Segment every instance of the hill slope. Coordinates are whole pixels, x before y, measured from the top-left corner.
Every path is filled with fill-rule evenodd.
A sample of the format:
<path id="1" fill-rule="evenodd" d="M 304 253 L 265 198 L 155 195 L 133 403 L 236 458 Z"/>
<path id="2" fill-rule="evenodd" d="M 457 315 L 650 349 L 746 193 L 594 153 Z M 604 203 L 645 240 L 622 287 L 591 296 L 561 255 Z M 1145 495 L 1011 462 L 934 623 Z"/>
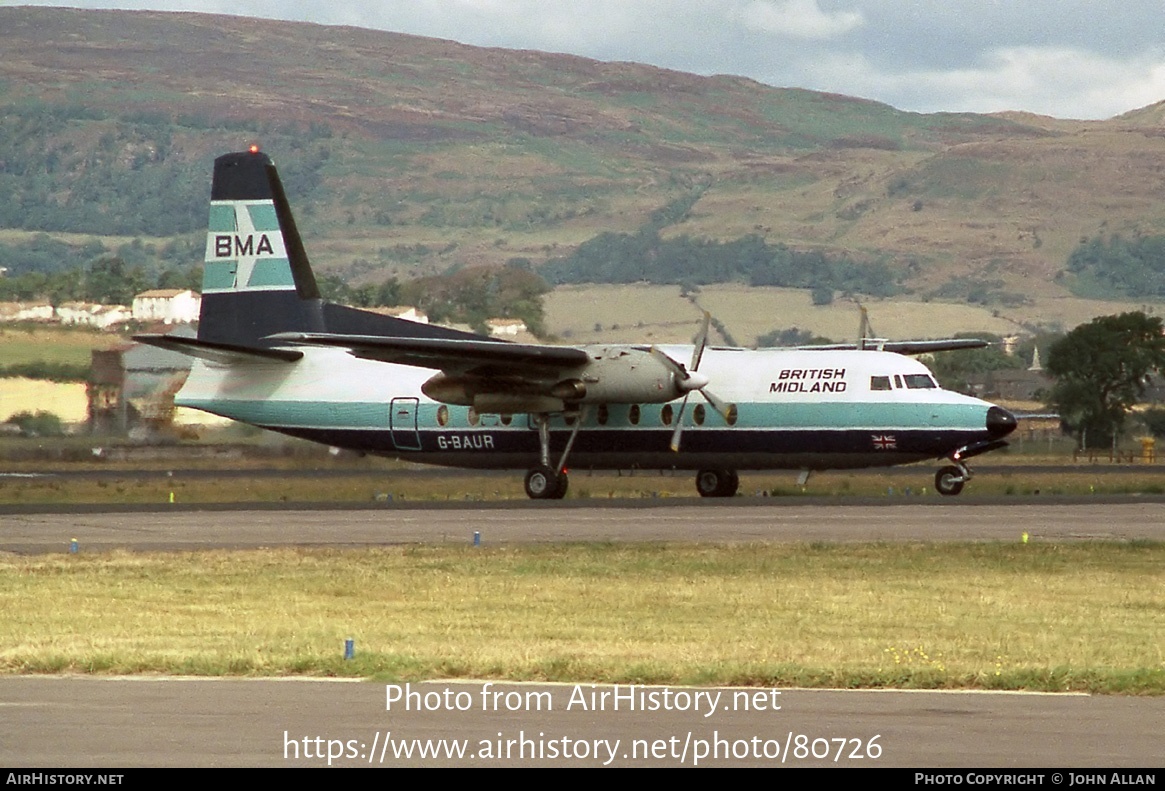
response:
<path id="1" fill-rule="evenodd" d="M 881 259 L 908 269 L 915 290 L 946 288 L 952 299 L 984 282 L 999 291 L 1051 296 L 1064 293 L 1052 280 L 1080 238 L 1102 232 L 1165 232 L 1165 139 L 1159 106 L 1103 122 L 1065 122 L 1025 115 L 914 114 L 860 99 L 766 86 L 739 77 L 702 77 L 629 63 L 605 63 L 571 56 L 470 47 L 451 42 L 367 30 L 205 15 L 5 7 L 0 15 L 0 233 L 0 242 L 38 233 L 196 238 L 204 224 L 209 165 L 214 155 L 258 140 L 277 160 L 315 258 L 357 283 L 525 256 L 536 265 L 603 231 L 634 231 L 668 203 L 698 191 L 699 199 L 661 232 L 729 240 L 756 233 L 769 242 Z"/>

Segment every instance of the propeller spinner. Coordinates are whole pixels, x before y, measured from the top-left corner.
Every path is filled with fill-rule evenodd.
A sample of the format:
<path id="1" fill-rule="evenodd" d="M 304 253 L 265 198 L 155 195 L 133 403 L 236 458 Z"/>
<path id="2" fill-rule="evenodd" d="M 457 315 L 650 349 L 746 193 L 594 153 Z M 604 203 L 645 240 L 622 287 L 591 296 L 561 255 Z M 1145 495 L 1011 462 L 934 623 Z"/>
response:
<path id="1" fill-rule="evenodd" d="M 699 391 L 711 406 L 727 420 L 729 415 L 729 406 L 706 388 L 711 381 L 706 375 L 700 374 L 698 370 L 707 342 L 711 318 L 710 313 L 704 311 L 702 325 L 694 346 L 690 364 L 687 368 L 654 346 L 649 352 L 672 371 L 677 389 L 685 393 L 675 419 L 675 427 L 670 444 L 671 451 L 679 451 L 684 412 L 690 395 L 693 390 Z"/>

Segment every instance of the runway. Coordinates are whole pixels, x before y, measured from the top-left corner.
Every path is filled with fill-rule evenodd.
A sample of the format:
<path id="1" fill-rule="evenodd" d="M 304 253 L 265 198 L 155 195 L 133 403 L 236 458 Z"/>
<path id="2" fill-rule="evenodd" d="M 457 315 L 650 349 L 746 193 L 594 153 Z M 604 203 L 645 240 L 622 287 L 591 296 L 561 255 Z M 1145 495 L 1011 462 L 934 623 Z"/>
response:
<path id="1" fill-rule="evenodd" d="M 415 686 L 424 702 L 448 701 L 448 690 L 467 692 L 465 711 L 440 702 L 433 710 L 388 710 L 385 683 L 312 680 L 0 677 L 0 762 L 9 766 L 61 767 L 166 766 L 373 766 L 692 766 L 1103 767 L 1160 767 L 1160 731 L 1165 718 L 1165 698 L 888 691 L 761 690 L 765 706 L 741 708 L 730 689 L 715 711 L 569 708 L 571 687 L 496 685 L 490 690 L 519 693 L 517 710 L 489 710 L 482 705 L 483 683 L 431 682 Z M 75 537 L 79 552 L 196 550 L 294 545 L 356 547 L 411 543 L 471 543 L 476 533 L 483 545 L 531 542 L 1019 541 L 1025 532 L 1031 542 L 1165 540 L 1165 511 L 1158 501 L 1085 501 L 917 503 L 851 502 L 846 504 L 661 502 L 601 503 L 602 507 L 573 507 L 552 503 L 412 507 L 398 504 L 373 509 L 124 511 L 35 513 L 10 508 L 0 515 L 0 553 L 65 553 Z M 528 693 L 545 694 L 552 708 L 533 708 Z M 672 690 L 673 695 L 711 694 L 715 689 Z M 585 694 L 613 689 L 583 685 Z M 446 752 L 420 757 L 422 747 Z"/>
<path id="2" fill-rule="evenodd" d="M 710 542 L 823 541 L 1019 541 L 1025 532 L 1031 541 L 1165 540 L 1165 510 L 1156 499 L 1123 498 L 1030 503 L 887 504 L 885 499 L 867 503 L 805 505 L 773 500 L 757 505 L 755 500 L 726 505 L 695 500 L 685 505 L 641 500 L 623 504 L 598 501 L 603 507 L 561 507 L 554 503 L 499 504 L 491 507 L 469 504 L 441 507 L 399 505 L 373 509 L 247 510 L 205 509 L 47 513 L 12 512 L 0 514 L 0 552 L 35 553 L 67 551 L 73 538 L 82 552 L 122 549 L 138 551 L 287 546 L 376 546 L 409 543 L 467 543 L 477 535 L 482 543 L 561 542 L 588 541 L 617 542 L 691 541 Z"/>
<path id="3" fill-rule="evenodd" d="M 957 767 L 1160 767 L 1160 729 L 1165 713 L 1165 699 L 1005 693 L 786 690 L 492 684 L 438 681 L 399 687 L 392 707 L 386 683 L 316 680 L 0 677 L 0 764 L 11 767 L 242 766 L 736 766 Z M 408 693 L 416 695 L 410 711 L 404 702 Z"/>

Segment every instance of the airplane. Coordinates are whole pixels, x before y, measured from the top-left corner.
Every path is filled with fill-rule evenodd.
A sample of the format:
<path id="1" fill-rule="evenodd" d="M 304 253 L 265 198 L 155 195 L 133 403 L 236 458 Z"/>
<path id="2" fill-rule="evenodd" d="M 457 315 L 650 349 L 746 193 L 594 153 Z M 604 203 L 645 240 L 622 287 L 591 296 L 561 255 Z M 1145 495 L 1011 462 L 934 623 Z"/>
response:
<path id="1" fill-rule="evenodd" d="M 568 490 L 568 468 L 691 470 L 702 497 L 732 497 L 739 488 L 739 470 L 799 469 L 802 485 L 815 470 L 890 466 L 932 459 L 949 461 L 935 474 L 935 487 L 942 495 L 957 495 L 972 476 L 966 460 L 1006 446 L 1017 419 L 998 405 L 942 389 L 926 366 L 906 354 L 986 345 L 982 340 L 872 341 L 817 347 L 743 349 L 708 345 L 708 314 L 693 345 L 640 344 L 559 345 L 514 343 L 323 301 L 275 165 L 267 155 L 254 148 L 215 159 L 198 336 L 138 335 L 136 340 L 196 357 L 175 403 L 289 435 L 360 452 L 446 466 L 526 470 L 525 491 L 531 499 L 561 499 Z"/>

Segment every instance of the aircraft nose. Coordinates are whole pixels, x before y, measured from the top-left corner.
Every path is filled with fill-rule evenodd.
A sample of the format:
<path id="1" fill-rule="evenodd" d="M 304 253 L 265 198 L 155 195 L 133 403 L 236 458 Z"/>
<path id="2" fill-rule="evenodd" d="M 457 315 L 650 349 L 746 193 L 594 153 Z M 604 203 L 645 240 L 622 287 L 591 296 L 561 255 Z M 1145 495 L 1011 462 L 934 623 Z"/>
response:
<path id="1" fill-rule="evenodd" d="M 986 417 L 986 429 L 989 435 L 993 437 L 1002 437 L 1007 435 L 1014 431 L 1017 426 L 1017 421 L 1014 415 L 1002 408 L 997 406 L 991 406 L 987 412 Z"/>

